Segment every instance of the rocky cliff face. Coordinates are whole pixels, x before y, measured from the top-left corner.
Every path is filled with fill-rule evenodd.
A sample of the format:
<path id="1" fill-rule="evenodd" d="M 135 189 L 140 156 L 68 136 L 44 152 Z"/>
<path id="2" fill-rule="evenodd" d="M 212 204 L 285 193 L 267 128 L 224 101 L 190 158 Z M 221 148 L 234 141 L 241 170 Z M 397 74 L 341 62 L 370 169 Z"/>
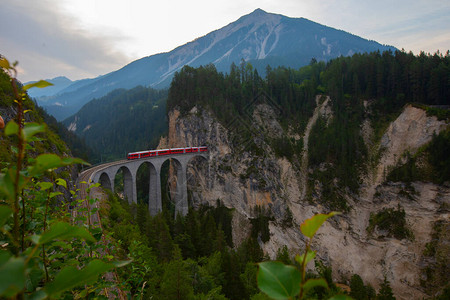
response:
<path id="1" fill-rule="evenodd" d="M 204 201 L 214 205 L 218 198 L 227 206 L 235 208 L 234 229 L 234 242 L 238 244 L 249 234 L 249 217 L 254 217 L 254 206 L 268 207 L 274 218 L 270 223 L 271 238 L 267 243 L 260 242 L 263 249 L 273 259 L 278 249 L 287 245 L 293 255 L 300 252 L 304 246 L 304 240 L 299 229 L 299 224 L 316 213 L 328 212 L 323 206 L 306 201 L 306 194 L 308 174 L 308 139 L 310 130 L 319 115 L 329 119 L 333 117 L 330 107 L 331 99 L 319 96 L 316 100 L 317 107 L 304 132 L 293 132 L 292 128 L 282 129 L 275 109 L 265 103 L 255 104 L 251 116 L 252 127 L 259 130 L 247 140 L 236 140 L 242 126 L 248 126 L 247 121 L 237 117 L 226 124 L 220 124 L 209 111 L 196 107 L 184 116 L 176 110 L 169 112 L 169 134 L 167 139 L 161 141 L 161 146 L 177 147 L 209 145 L 209 162 L 192 164 L 189 168 L 189 189 L 194 206 Z M 434 224 L 440 220 L 449 222 L 450 186 L 419 182 L 410 185 L 388 183 L 384 181 L 383 173 L 395 164 L 405 151 L 413 153 L 431 140 L 433 133 L 438 133 L 449 125 L 428 115 L 422 110 L 407 105 L 400 116 L 389 126 L 379 143 L 372 140 L 370 122 L 364 122 L 361 131 L 367 145 L 375 151 L 383 150 L 377 164 L 368 171 L 361 186 L 359 195 L 346 195 L 351 207 L 349 212 L 326 223 L 314 239 L 313 248 L 318 251 L 318 256 L 332 266 L 335 280 L 346 283 L 354 273 L 361 275 L 364 281 L 377 289 L 386 275 L 398 299 L 421 299 L 428 296 L 420 285 L 424 269 L 423 251 L 430 240 Z M 397 208 L 399 204 L 404 209 L 406 221 L 415 239 L 396 239 L 379 230 L 368 235 L 369 217 L 385 208 Z M 277 156 L 272 146 L 266 141 L 285 135 L 295 141 L 302 139 L 304 145 L 302 152 L 294 155 L 292 159 Z M 290 227 L 283 226 L 283 221 L 291 210 L 294 225 Z"/>

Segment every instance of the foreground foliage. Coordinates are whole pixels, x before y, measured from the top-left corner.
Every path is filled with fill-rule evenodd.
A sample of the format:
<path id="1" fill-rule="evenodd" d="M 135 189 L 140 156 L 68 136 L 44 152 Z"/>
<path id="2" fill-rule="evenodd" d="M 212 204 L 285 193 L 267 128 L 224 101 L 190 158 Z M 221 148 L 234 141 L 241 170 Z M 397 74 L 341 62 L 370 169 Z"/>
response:
<path id="1" fill-rule="evenodd" d="M 276 261 L 271 261 L 259 263 L 258 280 L 258 287 L 272 299 L 293 299 L 298 297 L 298 299 L 306 299 L 311 297 L 314 293 L 314 289 L 319 288 L 323 288 L 329 291 L 329 284 L 325 278 L 307 278 L 306 267 L 309 262 L 314 259 L 316 255 L 315 251 L 310 250 L 311 241 L 319 228 L 327 219 L 337 214 L 336 211 L 328 214 L 318 214 L 306 220 L 301 224 L 300 228 L 303 234 L 308 238 L 306 243 L 305 252 L 301 255 L 297 255 L 295 259 L 299 266 L 298 268 Z M 344 295 L 335 295 L 328 299 L 352 299 Z"/>
<path id="2" fill-rule="evenodd" d="M 66 180 L 57 177 L 56 169 L 85 162 L 77 158 L 63 157 L 49 153 L 40 154 L 35 152 L 34 146 L 40 142 L 46 125 L 25 121 L 28 111 L 24 109 L 24 102 L 29 101 L 26 90 L 34 87 L 41 88 L 49 85 L 46 81 L 41 81 L 21 87 L 16 80 L 16 63 L 12 65 L 5 58 L 0 57 L 1 76 L 8 75 L 11 83 L 17 118 L 8 122 L 2 133 L 2 139 L 10 141 L 13 157 L 2 169 L 0 175 L 0 296 L 19 299 L 28 298 L 36 299 L 69 297 L 86 297 L 90 294 L 104 293 L 103 289 L 111 284 L 98 279 L 100 275 L 119 265 L 93 256 L 93 251 L 100 237 L 92 234 L 96 229 L 73 224 L 86 221 L 86 217 L 75 218 L 69 209 L 68 203 L 61 202 L 61 197 L 65 194 L 73 196 L 72 207 L 82 200 L 76 200 L 76 191 L 69 191 Z"/>

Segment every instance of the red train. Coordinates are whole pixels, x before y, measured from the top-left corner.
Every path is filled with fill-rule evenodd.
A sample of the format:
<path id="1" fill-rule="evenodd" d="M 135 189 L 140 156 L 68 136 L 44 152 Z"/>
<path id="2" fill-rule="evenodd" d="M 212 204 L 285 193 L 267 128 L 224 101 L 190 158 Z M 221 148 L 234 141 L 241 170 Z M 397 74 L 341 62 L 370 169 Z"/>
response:
<path id="1" fill-rule="evenodd" d="M 168 149 L 150 150 L 143 151 L 130 153 L 127 154 L 127 159 L 130 160 L 142 158 L 152 157 L 157 156 L 161 156 L 173 154 L 195 153 L 198 152 L 207 152 L 208 150 L 206 146 L 201 146 L 199 147 L 177 148 Z"/>

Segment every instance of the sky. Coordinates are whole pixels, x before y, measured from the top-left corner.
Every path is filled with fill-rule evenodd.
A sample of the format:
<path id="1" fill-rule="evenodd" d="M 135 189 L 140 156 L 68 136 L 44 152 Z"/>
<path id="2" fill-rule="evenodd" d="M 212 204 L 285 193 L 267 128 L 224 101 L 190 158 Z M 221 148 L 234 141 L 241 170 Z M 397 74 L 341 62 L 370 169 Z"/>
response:
<path id="1" fill-rule="evenodd" d="M 376 1 L 358 0 L 166 0 L 12 0 L 0 0 L 0 53 L 11 61 L 18 61 L 18 77 L 22 82 L 65 76 L 73 80 L 96 77 L 118 69 L 137 59 L 163 52 L 167 52 L 222 27 L 259 8 L 271 13 L 275 13 L 295 18 L 303 17 L 320 24 L 343 30 L 362 37 L 418 54 L 422 51 L 433 54 L 438 50 L 443 53 L 450 49 L 450 0 L 380 0 Z"/>

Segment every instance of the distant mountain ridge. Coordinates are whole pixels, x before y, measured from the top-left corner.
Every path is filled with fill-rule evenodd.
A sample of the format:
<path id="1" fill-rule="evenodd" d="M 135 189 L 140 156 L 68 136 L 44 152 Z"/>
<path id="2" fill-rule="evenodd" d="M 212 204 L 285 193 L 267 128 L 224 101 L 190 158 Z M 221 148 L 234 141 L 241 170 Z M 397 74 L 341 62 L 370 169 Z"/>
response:
<path id="1" fill-rule="evenodd" d="M 225 72 L 229 70 L 231 63 L 239 64 L 242 59 L 255 65 L 257 69 L 263 70 L 268 63 L 273 67 L 283 65 L 288 67 L 297 68 L 309 63 L 312 58 L 325 61 L 342 55 L 346 56 L 361 52 L 396 50 L 394 47 L 382 45 L 374 41 L 370 41 L 343 31 L 324 26 L 303 18 L 291 18 L 277 14 L 268 13 L 260 9 L 256 10 L 217 30 L 166 53 L 162 53 L 138 59 L 118 70 L 94 79 L 87 79 L 75 82 L 51 97 L 43 99 L 37 98 L 38 103 L 59 120 L 64 119 L 75 113 L 86 103 L 94 98 L 98 98 L 115 89 L 120 88 L 129 89 L 139 85 L 148 86 L 155 88 L 167 88 L 174 74 L 185 65 L 189 65 L 193 67 L 213 63 L 219 71 Z"/>
<path id="2" fill-rule="evenodd" d="M 74 83 L 73 81 L 68 78 L 64 76 L 60 76 L 52 79 L 46 79 L 46 82 L 47 81 L 53 84 L 53 85 L 48 87 L 44 89 L 33 89 L 29 91 L 30 96 L 33 97 L 38 97 L 42 98 L 39 100 L 44 101 L 44 97 L 50 97 L 59 93 Z M 26 82 L 25 84 L 33 83 L 37 81 L 32 81 L 30 82 Z"/>

